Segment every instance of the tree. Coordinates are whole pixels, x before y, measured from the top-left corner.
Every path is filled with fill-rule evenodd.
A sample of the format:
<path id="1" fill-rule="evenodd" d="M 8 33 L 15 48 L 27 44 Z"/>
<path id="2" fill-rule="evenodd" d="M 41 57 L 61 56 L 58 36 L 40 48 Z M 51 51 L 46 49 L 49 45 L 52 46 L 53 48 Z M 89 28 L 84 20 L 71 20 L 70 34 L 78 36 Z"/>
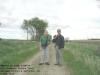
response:
<path id="1" fill-rule="evenodd" d="M 27 30 L 27 40 L 28 38 L 28 33 L 32 36 L 31 39 L 34 40 L 39 40 L 41 35 L 43 34 L 44 30 L 48 27 L 48 23 L 47 22 L 43 20 L 38 18 L 39 17 L 34 17 L 36 18 L 33 18 L 29 20 L 24 20 L 22 27 L 24 30 Z"/>
<path id="2" fill-rule="evenodd" d="M 28 27 L 29 23 L 28 20 L 24 20 L 22 28 L 26 30 L 27 30 L 27 41 L 28 39 Z"/>

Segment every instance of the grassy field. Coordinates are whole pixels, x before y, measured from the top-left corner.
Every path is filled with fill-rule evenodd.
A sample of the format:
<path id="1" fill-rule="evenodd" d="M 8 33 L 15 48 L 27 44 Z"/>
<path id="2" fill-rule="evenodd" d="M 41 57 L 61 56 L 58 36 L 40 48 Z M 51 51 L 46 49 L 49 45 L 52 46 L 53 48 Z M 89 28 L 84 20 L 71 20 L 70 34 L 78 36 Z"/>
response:
<path id="1" fill-rule="evenodd" d="M 37 42 L 27 41 L 6 41 L 2 40 L 1 42 L 0 40 L 0 65 L 11 64 L 18 64 L 16 65 L 20 64 L 35 54 L 39 51 L 38 43 Z"/>
<path id="2" fill-rule="evenodd" d="M 66 43 L 65 51 L 64 49 L 63 54 L 64 60 L 66 63 L 66 64 L 69 68 L 71 72 L 71 75 L 100 75 L 100 41 L 72 41 L 68 43 Z"/>
<path id="3" fill-rule="evenodd" d="M 70 70 L 71 74 L 72 75 L 100 75 L 100 41 L 95 41 L 96 40 L 92 41 L 71 41 L 65 44 L 65 51 L 64 49 L 63 54 L 64 60 L 68 69 Z M 39 52 L 39 44 L 38 42 L 26 41 L 9 41 L 5 40 L 7 41 L 2 40 L 1 42 L 0 40 L 0 65 L 5 64 L 3 65 L 8 64 L 20 64 L 34 55 L 38 52 Z M 1 66 L 0 68 L 2 68 Z"/>

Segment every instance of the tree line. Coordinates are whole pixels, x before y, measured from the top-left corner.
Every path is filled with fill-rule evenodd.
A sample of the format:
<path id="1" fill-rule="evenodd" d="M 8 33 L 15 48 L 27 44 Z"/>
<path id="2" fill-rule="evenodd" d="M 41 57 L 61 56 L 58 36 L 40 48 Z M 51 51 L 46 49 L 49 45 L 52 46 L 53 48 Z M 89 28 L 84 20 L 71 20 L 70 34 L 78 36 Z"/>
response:
<path id="1" fill-rule="evenodd" d="M 39 41 L 40 40 L 40 36 L 43 35 L 44 30 L 48 27 L 48 22 L 44 20 L 40 19 L 37 17 L 29 19 L 24 19 L 23 23 L 21 27 L 23 30 L 27 31 L 27 41 L 29 39 L 28 35 L 31 35 L 31 40 Z M 0 21 L 0 26 L 2 26 L 3 25 Z M 0 38 L 0 40 L 1 40 L 1 39 Z"/>

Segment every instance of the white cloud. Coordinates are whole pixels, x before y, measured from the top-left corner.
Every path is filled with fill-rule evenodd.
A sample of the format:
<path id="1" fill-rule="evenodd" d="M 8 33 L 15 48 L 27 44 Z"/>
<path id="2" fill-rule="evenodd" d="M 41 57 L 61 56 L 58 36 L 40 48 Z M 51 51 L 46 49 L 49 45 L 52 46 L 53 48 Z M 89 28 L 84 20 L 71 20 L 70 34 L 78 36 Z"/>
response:
<path id="1" fill-rule="evenodd" d="M 48 21 L 50 27 L 47 29 L 51 32 L 50 33 L 54 35 L 56 33 L 56 29 L 58 28 L 62 28 L 63 29 L 62 32 L 65 37 L 70 37 L 72 39 L 77 39 L 82 38 L 80 39 L 96 36 L 98 38 L 100 38 L 100 36 L 97 36 L 100 32 L 98 29 L 100 28 L 100 10 L 97 6 L 97 4 L 96 0 L 0 0 L 0 21 L 4 23 L 2 24 L 5 24 L 6 29 L 8 28 L 17 29 L 15 28 L 20 29 L 20 25 L 21 26 L 24 19 L 28 19 L 32 18 L 36 16 L 40 18 Z M 93 32 L 93 34 L 90 33 Z"/>

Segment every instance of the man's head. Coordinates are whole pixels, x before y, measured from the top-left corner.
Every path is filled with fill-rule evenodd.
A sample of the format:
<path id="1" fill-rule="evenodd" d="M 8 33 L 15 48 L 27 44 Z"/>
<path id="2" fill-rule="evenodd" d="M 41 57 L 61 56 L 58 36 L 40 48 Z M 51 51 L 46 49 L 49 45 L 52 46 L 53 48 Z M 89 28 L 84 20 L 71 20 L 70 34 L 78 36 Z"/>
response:
<path id="1" fill-rule="evenodd" d="M 57 29 L 58 36 L 59 35 L 61 34 L 61 29 Z"/>
<path id="2" fill-rule="evenodd" d="M 45 37 L 46 36 L 48 35 L 48 31 L 46 29 L 44 32 Z"/>

